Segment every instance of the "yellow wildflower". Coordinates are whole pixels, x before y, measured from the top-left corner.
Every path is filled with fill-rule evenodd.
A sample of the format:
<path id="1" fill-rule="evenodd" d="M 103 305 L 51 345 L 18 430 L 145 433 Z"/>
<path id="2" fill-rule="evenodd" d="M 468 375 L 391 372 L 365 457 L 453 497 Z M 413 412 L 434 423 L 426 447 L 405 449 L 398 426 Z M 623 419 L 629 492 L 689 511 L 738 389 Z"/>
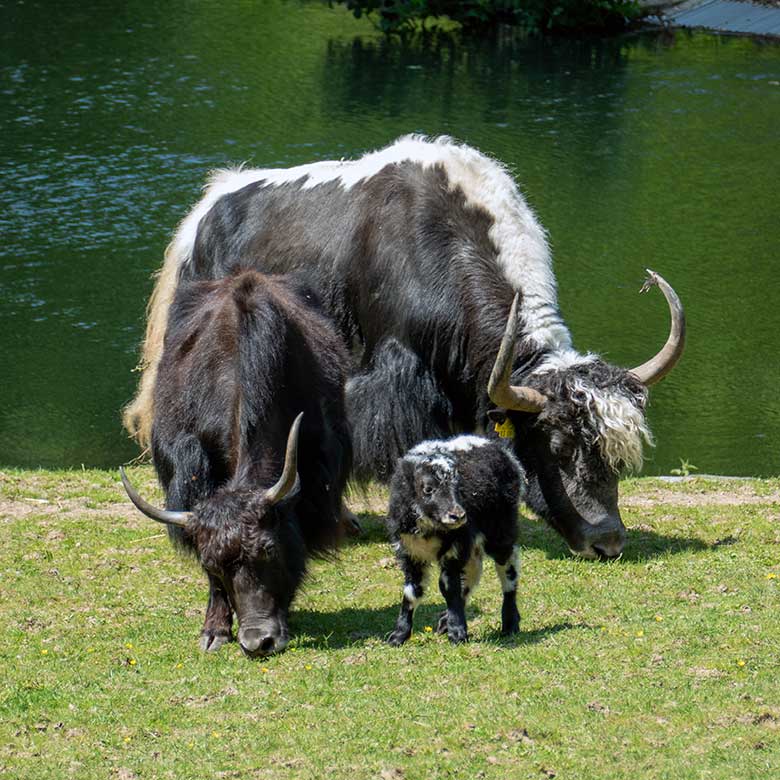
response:
<path id="1" fill-rule="evenodd" d="M 48 649 L 42 649 L 41 652 L 42 655 L 47 655 L 48 653 Z"/>
<path id="2" fill-rule="evenodd" d="M 432 626 L 426 626 L 425 625 L 424 630 L 426 633 L 432 633 L 433 629 L 432 630 Z"/>
<path id="3" fill-rule="evenodd" d="M 747 663 L 743 660 L 741 659 L 737 661 L 737 665 L 740 667 L 744 667 L 746 664 Z"/>
<path id="4" fill-rule="evenodd" d="M 636 633 L 636 637 L 639 638 L 643 637 L 644 635 L 644 631 L 640 629 Z"/>

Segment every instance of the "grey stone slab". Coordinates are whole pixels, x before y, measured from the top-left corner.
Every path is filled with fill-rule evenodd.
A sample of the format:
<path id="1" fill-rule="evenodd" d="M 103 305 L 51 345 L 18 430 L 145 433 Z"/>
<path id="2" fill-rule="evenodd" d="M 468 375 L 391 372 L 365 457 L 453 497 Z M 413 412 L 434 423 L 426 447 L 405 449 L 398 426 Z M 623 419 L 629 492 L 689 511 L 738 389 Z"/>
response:
<path id="1" fill-rule="evenodd" d="M 701 27 L 728 32 L 736 32 L 767 35 L 767 34 L 780 35 L 780 9 L 746 3 L 734 2 L 730 0 L 709 0 L 698 4 L 686 3 L 680 8 L 668 9 L 667 18 L 673 25 L 687 27 Z"/>

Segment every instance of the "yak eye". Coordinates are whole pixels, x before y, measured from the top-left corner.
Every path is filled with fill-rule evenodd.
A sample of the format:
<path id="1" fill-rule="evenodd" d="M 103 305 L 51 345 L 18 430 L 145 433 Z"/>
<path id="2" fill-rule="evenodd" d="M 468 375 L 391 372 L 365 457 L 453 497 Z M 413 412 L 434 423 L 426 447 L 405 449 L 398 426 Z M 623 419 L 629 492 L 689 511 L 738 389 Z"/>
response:
<path id="1" fill-rule="evenodd" d="M 429 496 L 433 494 L 434 492 L 434 486 L 429 483 L 423 486 L 423 494 Z"/>

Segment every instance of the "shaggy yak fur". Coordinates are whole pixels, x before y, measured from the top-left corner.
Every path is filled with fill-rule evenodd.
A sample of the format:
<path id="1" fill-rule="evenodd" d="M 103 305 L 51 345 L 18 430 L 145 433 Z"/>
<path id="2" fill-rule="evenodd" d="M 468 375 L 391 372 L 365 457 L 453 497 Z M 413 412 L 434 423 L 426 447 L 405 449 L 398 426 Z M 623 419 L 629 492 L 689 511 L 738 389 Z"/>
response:
<path id="1" fill-rule="evenodd" d="M 479 582 L 484 552 L 492 558 L 503 590 L 502 633 L 511 634 L 519 630 L 519 615 L 516 603 L 516 591 L 519 569 L 517 542 L 517 508 L 526 484 L 522 467 L 501 441 L 472 436 L 460 436 L 446 441 L 426 441 L 409 451 L 399 462 L 392 478 L 387 529 L 404 576 L 403 598 L 396 626 L 388 640 L 391 645 L 403 644 L 411 635 L 414 609 L 423 596 L 425 582 L 430 564 L 437 561 L 440 569 L 439 588 L 448 608 L 439 618 L 438 631 L 447 634 L 452 644 L 468 640 L 464 606 Z"/>
<path id="2" fill-rule="evenodd" d="M 347 386 L 347 410 L 352 425 L 356 478 L 389 479 L 398 458 L 419 441 L 465 432 L 491 432 L 487 386 L 515 292 L 520 292 L 520 328 L 511 382 L 542 389 L 549 401 L 544 413 L 508 412 L 515 429 L 514 452 L 528 474 L 530 506 L 562 534 L 572 550 L 586 556 L 619 554 L 626 536 L 618 508 L 617 486 L 620 470 L 640 465 L 643 444 L 651 441 L 644 417 L 646 390 L 630 372 L 575 351 L 557 304 L 557 290 L 545 233 L 504 167 L 476 150 L 446 138 L 433 140 L 412 136 L 356 160 L 320 162 L 289 169 L 216 171 L 203 197 L 180 226 L 170 247 L 150 304 L 140 392 L 125 414 L 126 427 L 143 442 L 148 436 L 155 402 L 151 393 L 173 293 L 180 282 L 219 279 L 246 265 L 268 273 L 298 273 L 319 295 L 344 344 L 353 351 L 358 365 Z"/>
<path id="3" fill-rule="evenodd" d="M 152 455 L 170 510 L 192 510 L 185 528 L 168 526 L 173 539 L 196 554 L 209 578 L 210 594 L 201 640 L 203 650 L 215 650 L 230 639 L 233 611 L 239 622 L 238 642 L 249 656 L 282 651 L 288 642 L 287 613 L 306 569 L 307 557 L 332 550 L 337 541 L 341 497 L 351 465 L 351 447 L 343 402 L 348 356 L 329 319 L 322 314 L 315 294 L 298 280 L 282 277 L 268 277 L 248 269 L 215 281 L 182 281 L 171 306 L 164 350 L 157 374 L 152 432 Z M 302 411 L 297 457 L 298 485 L 278 503 L 270 504 L 266 490 L 278 480 L 285 460 L 285 445 L 294 420 Z"/>

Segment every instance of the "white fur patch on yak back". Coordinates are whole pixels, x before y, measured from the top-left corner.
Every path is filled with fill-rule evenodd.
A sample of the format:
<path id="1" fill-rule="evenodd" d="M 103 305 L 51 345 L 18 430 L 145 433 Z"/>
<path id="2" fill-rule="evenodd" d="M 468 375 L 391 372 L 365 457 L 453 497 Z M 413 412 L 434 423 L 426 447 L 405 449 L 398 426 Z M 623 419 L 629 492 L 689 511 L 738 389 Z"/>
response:
<path id="1" fill-rule="evenodd" d="M 629 397 L 620 392 L 597 389 L 590 384 L 576 379 L 572 389 L 581 398 L 589 412 L 591 427 L 595 430 L 596 442 L 607 464 L 616 472 L 624 468 L 637 472 L 641 469 L 643 462 L 643 447 L 645 443 L 651 447 L 654 443 L 652 434 L 647 426 L 644 414 Z"/>
<path id="2" fill-rule="evenodd" d="M 382 149 L 353 160 L 323 161 L 282 169 L 260 169 L 244 168 L 213 171 L 205 190 L 204 196 L 179 226 L 170 254 L 181 264 L 189 261 L 200 221 L 220 197 L 255 182 L 264 181 L 270 186 L 300 181 L 302 189 L 311 189 L 321 184 L 338 180 L 346 190 L 375 175 L 388 165 L 408 161 L 428 167 L 441 163 L 453 187 L 459 187 L 470 204 L 483 207 L 494 219 L 489 236 L 498 250 L 498 263 L 511 288 L 522 291 L 522 315 L 526 332 L 538 346 L 557 351 L 571 347 L 571 336 L 558 311 L 556 282 L 545 232 L 504 166 L 495 160 L 466 145 L 460 144 L 445 136 L 432 139 L 417 135 L 407 135 Z"/>

